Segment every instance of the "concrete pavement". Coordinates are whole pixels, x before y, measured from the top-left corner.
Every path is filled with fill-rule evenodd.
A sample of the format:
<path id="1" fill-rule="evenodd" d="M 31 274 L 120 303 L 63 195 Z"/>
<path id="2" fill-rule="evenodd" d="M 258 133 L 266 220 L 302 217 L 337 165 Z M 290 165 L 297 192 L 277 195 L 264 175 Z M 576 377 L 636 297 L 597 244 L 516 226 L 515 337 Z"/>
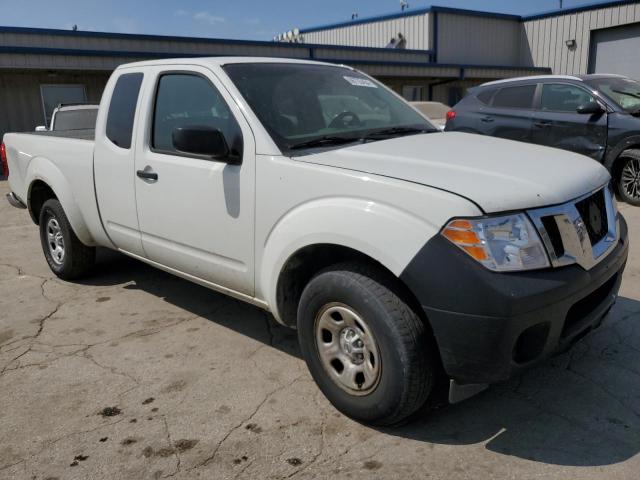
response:
<path id="1" fill-rule="evenodd" d="M 82 479 L 203 478 L 210 479 L 413 478 L 456 479 L 507 478 L 637 479 L 640 468 L 640 250 L 640 208 L 621 206 L 631 228 L 631 254 L 618 303 L 602 327 L 567 352 L 518 378 L 455 406 L 428 413 L 399 429 L 375 429 L 357 424 L 335 411 L 312 382 L 299 353 L 294 332 L 276 325 L 264 312 L 111 252 L 101 252 L 95 274 L 77 283 L 61 282 L 50 273 L 40 249 L 37 227 L 31 223 L 27 213 L 10 207 L 3 197 L 9 188 L 5 180 L 0 183 L 0 477 L 10 479 Z"/>

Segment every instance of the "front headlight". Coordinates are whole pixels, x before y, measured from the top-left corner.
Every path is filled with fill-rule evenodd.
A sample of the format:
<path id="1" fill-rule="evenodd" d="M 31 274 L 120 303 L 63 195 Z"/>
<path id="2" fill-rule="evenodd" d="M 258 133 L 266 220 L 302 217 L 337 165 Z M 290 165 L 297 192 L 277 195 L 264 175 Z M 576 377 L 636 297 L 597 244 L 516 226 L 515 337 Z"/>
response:
<path id="1" fill-rule="evenodd" d="M 487 268 L 494 271 L 519 271 L 546 268 L 550 265 L 545 249 L 537 232 L 532 224 L 524 213 L 504 216 L 473 219 L 455 219 L 449 222 L 441 232 L 443 236 Z"/>

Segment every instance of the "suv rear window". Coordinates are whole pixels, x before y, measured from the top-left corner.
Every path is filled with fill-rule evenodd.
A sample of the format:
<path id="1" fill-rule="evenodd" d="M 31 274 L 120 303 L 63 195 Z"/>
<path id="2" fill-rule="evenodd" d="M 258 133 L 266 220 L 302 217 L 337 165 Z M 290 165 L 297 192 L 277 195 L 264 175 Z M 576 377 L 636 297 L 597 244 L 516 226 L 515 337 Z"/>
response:
<path id="1" fill-rule="evenodd" d="M 109 108 L 106 129 L 106 135 L 110 141 L 121 148 L 128 149 L 131 147 L 132 133 L 138 96 L 143 77 L 143 73 L 132 73 L 130 74 L 124 74 L 119 77 L 114 88 Z"/>
<path id="2" fill-rule="evenodd" d="M 536 85 L 523 85 L 521 86 L 507 87 L 500 89 L 493 99 L 493 107 L 531 109 L 532 108 L 533 100 L 536 89 Z"/>

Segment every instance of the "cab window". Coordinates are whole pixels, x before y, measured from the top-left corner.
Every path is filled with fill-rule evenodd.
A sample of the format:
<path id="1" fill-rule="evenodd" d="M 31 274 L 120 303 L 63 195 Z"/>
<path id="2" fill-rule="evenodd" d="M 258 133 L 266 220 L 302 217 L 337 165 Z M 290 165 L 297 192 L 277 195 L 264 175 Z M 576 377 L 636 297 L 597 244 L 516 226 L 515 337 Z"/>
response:
<path id="1" fill-rule="evenodd" d="M 121 75 L 116 82 L 111 99 L 108 112 L 106 127 L 106 136 L 112 143 L 123 149 L 128 149 L 131 147 L 133 124 L 134 124 L 137 101 L 143 77 L 143 73 L 131 73 Z"/>
<path id="2" fill-rule="evenodd" d="M 576 113 L 578 107 L 587 103 L 595 101 L 595 98 L 585 90 L 576 86 L 565 84 L 543 84 L 540 109 L 544 111 L 567 112 Z"/>
<path id="3" fill-rule="evenodd" d="M 241 139 L 240 128 L 228 106 L 216 88 L 205 78 L 199 75 L 179 73 L 162 74 L 158 82 L 155 103 L 151 142 L 152 148 L 158 152 L 184 155 L 175 149 L 172 140 L 174 130 L 179 127 L 200 126 L 214 127 L 222 132 L 232 152 L 237 149 L 238 135 Z"/>

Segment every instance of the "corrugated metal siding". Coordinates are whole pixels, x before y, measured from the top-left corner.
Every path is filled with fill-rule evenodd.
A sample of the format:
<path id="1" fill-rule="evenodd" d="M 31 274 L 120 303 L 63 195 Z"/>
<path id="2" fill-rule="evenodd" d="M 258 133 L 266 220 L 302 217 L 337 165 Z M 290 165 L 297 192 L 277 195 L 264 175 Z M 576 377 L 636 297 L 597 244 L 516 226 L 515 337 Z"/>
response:
<path id="1" fill-rule="evenodd" d="M 399 32 L 407 39 L 406 49 L 427 50 L 431 48 L 429 30 L 430 24 L 429 13 L 386 20 L 378 21 L 303 33 L 303 42 L 309 44 L 337 45 L 350 46 L 375 47 L 382 48 L 388 44 L 391 38 L 397 38 Z"/>
<path id="2" fill-rule="evenodd" d="M 549 17 L 528 21 L 522 23 L 520 61 L 522 65 L 551 68 L 554 74 L 586 74 L 588 70 L 591 31 L 604 28 L 640 22 L 640 3 L 635 3 L 591 10 L 560 16 Z M 569 49 L 566 45 L 566 40 L 576 39 L 576 49 Z"/>
<path id="3" fill-rule="evenodd" d="M 478 65 L 483 64 L 513 66 L 518 65 L 520 53 L 520 25 L 518 19 L 509 19 L 473 16 L 447 13 L 438 13 L 438 63 L 457 63 Z"/>
<path id="4" fill-rule="evenodd" d="M 104 87 L 108 79 L 108 74 L 66 73 L 50 74 L 46 72 L 34 73 L 5 71 L 0 73 L 0 104 L 4 113 L 9 113 L 0 115 L 0 139 L 5 132 L 12 131 L 33 131 L 37 125 L 44 125 L 44 114 L 41 101 L 40 86 L 44 84 L 81 84 L 85 86 L 88 102 L 100 102 Z"/>

